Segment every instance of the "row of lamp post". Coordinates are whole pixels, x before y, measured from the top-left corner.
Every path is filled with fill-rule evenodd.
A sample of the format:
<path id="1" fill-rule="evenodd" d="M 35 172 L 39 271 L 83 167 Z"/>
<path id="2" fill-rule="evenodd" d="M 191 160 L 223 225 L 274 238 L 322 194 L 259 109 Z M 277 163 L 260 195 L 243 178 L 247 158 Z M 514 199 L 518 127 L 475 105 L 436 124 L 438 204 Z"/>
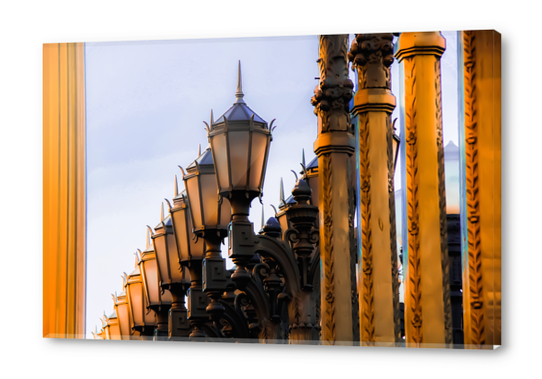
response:
<path id="1" fill-rule="evenodd" d="M 261 200 L 273 128 L 245 104 L 239 65 L 236 99 L 232 107 L 215 121 L 212 115 L 207 130 L 210 146 L 182 171 L 185 190 L 179 192 L 176 178 L 173 202 L 167 201 L 169 211 L 166 216 L 162 205 L 161 222 L 154 228 L 149 227 L 146 250 L 137 252 L 136 268 L 131 274 L 123 276 L 123 293 L 114 296 L 114 314 L 102 320 L 102 329 L 94 337 L 103 339 L 216 340 L 305 343 L 318 343 L 320 336 L 320 272 L 318 217 L 318 160 L 314 160 L 306 166 L 303 158 L 303 170 L 289 198 L 285 200 L 281 182 L 281 202 L 278 209 L 257 235 L 249 218 L 250 204 L 256 197 Z M 219 247 L 228 236 L 228 254 L 235 264 L 235 269 L 227 270 Z"/>

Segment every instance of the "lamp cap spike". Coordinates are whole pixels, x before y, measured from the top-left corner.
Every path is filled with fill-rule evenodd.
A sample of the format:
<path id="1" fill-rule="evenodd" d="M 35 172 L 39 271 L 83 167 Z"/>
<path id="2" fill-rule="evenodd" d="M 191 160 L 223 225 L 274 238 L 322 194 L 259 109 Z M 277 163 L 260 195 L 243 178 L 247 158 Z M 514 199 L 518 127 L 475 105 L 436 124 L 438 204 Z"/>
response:
<path id="1" fill-rule="evenodd" d="M 179 193 L 178 188 L 178 181 L 177 176 L 175 173 L 174 186 L 174 197 L 177 197 Z"/>
<path id="2" fill-rule="evenodd" d="M 262 201 L 261 219 L 261 228 L 263 231 L 264 224 L 265 226 L 264 217 L 264 205 Z"/>
<path id="3" fill-rule="evenodd" d="M 245 104 L 245 101 L 243 100 L 244 94 L 242 91 L 242 83 L 241 68 L 241 64 L 239 59 L 238 65 L 238 69 L 237 86 L 237 90 L 235 95 L 237 99 L 234 103 L 235 104 Z"/>

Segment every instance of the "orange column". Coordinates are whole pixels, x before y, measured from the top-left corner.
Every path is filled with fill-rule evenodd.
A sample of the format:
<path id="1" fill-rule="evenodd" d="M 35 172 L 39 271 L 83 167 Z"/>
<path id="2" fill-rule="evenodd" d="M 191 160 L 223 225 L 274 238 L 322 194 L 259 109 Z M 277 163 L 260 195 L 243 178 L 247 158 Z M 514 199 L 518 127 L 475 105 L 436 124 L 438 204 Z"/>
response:
<path id="1" fill-rule="evenodd" d="M 355 207 L 352 175 L 355 171 L 352 157 L 355 151 L 355 139 L 349 111 L 349 102 L 352 97 L 353 84 L 348 76 L 348 35 L 321 35 L 319 39 L 319 60 L 320 79 L 311 102 L 315 107 L 315 113 L 318 117 L 318 136 L 313 146 L 319 162 L 319 189 L 321 281 L 321 338 L 323 344 L 336 344 L 351 345 L 356 344 L 359 339 L 357 300 L 357 291 L 355 279 L 355 250 L 351 248 L 353 229 L 352 217 Z"/>
<path id="2" fill-rule="evenodd" d="M 393 34 L 357 34 L 350 51 L 349 57 L 358 73 L 358 89 L 355 96 L 353 112 L 359 116 L 358 128 L 359 132 L 359 163 L 361 230 L 361 261 L 358 265 L 359 280 L 358 284 L 360 327 L 360 336 L 362 345 L 395 346 L 400 341 L 398 261 L 396 241 L 395 202 L 393 178 L 394 167 L 392 111 L 395 107 L 395 97 L 391 91 L 390 65 L 393 61 Z"/>
<path id="3" fill-rule="evenodd" d="M 407 347 L 452 347 L 452 327 L 447 242 L 446 208 L 444 178 L 444 161 L 442 141 L 442 111 L 440 65 L 440 59 L 445 49 L 445 40 L 439 32 L 424 32 L 422 33 L 402 33 L 398 41 L 396 56 L 401 64 L 404 75 L 404 126 L 403 133 L 405 153 L 407 202 L 406 206 L 408 234 L 404 236 L 405 274 L 405 329 Z"/>
<path id="4" fill-rule="evenodd" d="M 464 179 L 463 194 L 465 198 L 466 216 L 462 221 L 466 227 L 463 240 L 468 242 L 463 248 L 463 290 L 464 332 L 465 348 L 491 348 L 501 344 L 501 162 L 501 35 L 494 31 L 466 31 L 460 33 L 461 53 L 459 70 L 463 79 L 462 99 L 464 108 L 464 122 L 460 144 L 464 153 Z"/>
<path id="5" fill-rule="evenodd" d="M 85 127 L 84 43 L 75 44 L 45 44 L 43 52 L 43 208 L 43 337 L 84 338 L 85 310 Z"/>

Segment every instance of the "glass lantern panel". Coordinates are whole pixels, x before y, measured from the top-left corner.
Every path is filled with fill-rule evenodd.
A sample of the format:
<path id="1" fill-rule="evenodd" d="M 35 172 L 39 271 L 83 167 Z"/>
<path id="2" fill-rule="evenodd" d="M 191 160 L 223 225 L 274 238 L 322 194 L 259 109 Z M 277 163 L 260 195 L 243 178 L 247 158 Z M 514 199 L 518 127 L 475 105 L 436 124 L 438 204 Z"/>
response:
<path id="1" fill-rule="evenodd" d="M 161 235 L 154 237 L 153 241 L 157 264 L 159 269 L 161 280 L 165 283 L 170 283 L 170 279 L 168 269 L 168 263 L 166 245 L 166 239 L 165 235 Z"/>
<path id="2" fill-rule="evenodd" d="M 266 154 L 268 136 L 264 134 L 258 133 L 252 133 L 252 144 L 250 172 L 250 180 L 249 187 L 257 188 L 261 191 L 263 183 L 262 176 L 265 170 L 264 165 Z"/>
<path id="3" fill-rule="evenodd" d="M 142 262 L 141 264 L 142 270 L 142 278 L 144 282 L 146 289 L 147 295 L 151 304 L 156 304 L 159 302 L 159 298 L 158 277 L 156 259 L 150 259 Z"/>
<path id="4" fill-rule="evenodd" d="M 103 328 L 104 332 L 104 339 L 106 340 L 110 340 L 111 338 L 110 331 L 110 327 L 111 326 L 107 325 Z"/>
<path id="5" fill-rule="evenodd" d="M 144 296 L 142 296 L 143 300 L 143 313 L 144 323 L 147 325 L 156 324 L 156 319 L 155 312 L 149 309 L 148 308 L 149 304 Z M 143 295 L 143 286 L 139 287 L 141 288 L 142 294 Z"/>
<path id="6" fill-rule="evenodd" d="M 220 221 L 219 225 L 226 226 L 230 223 L 231 219 L 231 205 L 228 199 L 223 199 L 220 208 Z"/>
<path id="7" fill-rule="evenodd" d="M 200 177 L 202 201 L 203 201 L 203 211 L 204 215 L 203 220 L 203 225 L 209 226 L 218 224 L 218 190 L 216 182 L 216 178 L 214 174 L 201 174 Z"/>
<path id="8" fill-rule="evenodd" d="M 211 143 L 214 163 L 215 167 L 215 172 L 218 172 L 218 176 L 219 184 L 220 189 L 225 189 L 229 188 L 230 184 L 228 175 L 229 175 L 228 163 L 226 138 L 226 134 L 222 133 L 212 137 Z"/>
<path id="9" fill-rule="evenodd" d="M 128 311 L 128 304 L 125 302 L 118 304 L 117 308 L 117 312 L 119 324 L 120 329 L 123 341 L 124 340 L 128 340 L 130 336 L 130 321 Z"/>
<path id="10" fill-rule="evenodd" d="M 131 312 L 133 319 L 133 324 L 139 326 L 143 324 L 143 313 L 144 311 L 143 306 L 144 300 L 143 302 L 142 282 L 135 282 L 127 285 L 127 291 L 129 291 Z"/>
<path id="11" fill-rule="evenodd" d="M 179 256 L 177 252 L 177 247 L 175 237 L 173 233 L 168 233 L 166 236 L 167 242 L 169 263 L 170 269 L 171 281 L 175 283 L 181 282 L 182 278 L 182 275 L 180 271 L 181 268 L 179 260 Z"/>
<path id="12" fill-rule="evenodd" d="M 205 246 L 204 239 L 202 238 L 195 238 L 195 236 L 191 231 L 187 234 L 189 235 L 190 247 L 190 251 L 192 258 L 192 259 L 199 260 L 203 259 L 203 258 L 205 254 Z M 190 212 L 190 210 L 188 210 L 188 215 L 189 219 L 191 217 Z"/>
<path id="13" fill-rule="evenodd" d="M 189 205 L 192 213 L 193 221 L 193 228 L 200 228 L 203 224 L 202 219 L 202 215 L 199 190 L 198 180 L 199 176 L 194 176 L 186 181 L 187 192 L 189 200 Z"/>
<path id="14" fill-rule="evenodd" d="M 183 261 L 189 260 L 189 230 L 191 231 L 193 225 L 190 225 L 190 229 L 187 229 L 187 220 L 190 221 L 187 217 L 187 208 L 171 213 L 172 217 L 172 222 L 175 234 L 175 239 L 177 243 L 179 258 Z"/>
<path id="15" fill-rule="evenodd" d="M 121 340 L 121 337 L 120 328 L 117 322 L 114 323 L 109 326 L 109 338 L 107 339 L 116 340 Z"/>
<path id="16" fill-rule="evenodd" d="M 232 185 L 234 187 L 242 186 L 243 187 L 247 186 L 248 155 L 249 151 L 249 132 L 248 131 L 236 132 L 229 132 L 229 150 Z"/>

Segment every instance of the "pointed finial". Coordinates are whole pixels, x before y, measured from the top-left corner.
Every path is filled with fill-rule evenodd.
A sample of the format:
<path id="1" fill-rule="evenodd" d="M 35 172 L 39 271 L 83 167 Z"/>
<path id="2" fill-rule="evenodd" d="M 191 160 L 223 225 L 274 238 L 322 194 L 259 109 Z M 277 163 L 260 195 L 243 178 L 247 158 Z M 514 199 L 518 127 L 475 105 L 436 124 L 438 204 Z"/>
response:
<path id="1" fill-rule="evenodd" d="M 305 161 L 305 157 L 304 148 L 302 150 L 302 164 L 305 168 L 306 166 Z"/>
<path id="2" fill-rule="evenodd" d="M 283 179 L 281 176 L 280 187 L 280 195 L 279 200 L 280 200 L 278 205 L 279 207 L 279 209 L 281 209 L 285 206 L 284 195 L 284 190 Z"/>
<path id="3" fill-rule="evenodd" d="M 264 217 L 264 206 L 262 202 L 261 220 L 261 228 L 263 231 L 264 224 L 265 226 Z"/>
<path id="4" fill-rule="evenodd" d="M 164 219 L 164 204 L 165 203 L 161 202 L 161 221 L 165 220 Z"/>
<path id="5" fill-rule="evenodd" d="M 146 250 L 150 245 L 150 232 L 148 228 L 150 227 L 147 226 L 146 244 Z"/>
<path id="6" fill-rule="evenodd" d="M 242 91 L 242 86 L 241 67 L 240 61 L 239 59 L 238 68 L 237 88 L 236 94 L 235 95 L 237 99 L 234 104 L 242 103 L 243 104 L 245 103 L 243 99 L 244 95 Z"/>
<path id="7" fill-rule="evenodd" d="M 198 147 L 198 157 L 201 156 L 201 144 L 199 144 Z"/>
<path id="8" fill-rule="evenodd" d="M 174 197 L 177 197 L 179 193 L 178 190 L 178 184 L 177 175 L 175 175 L 174 188 Z"/>
<path id="9" fill-rule="evenodd" d="M 211 124 L 210 124 L 211 126 L 211 128 L 214 122 L 213 111 L 211 108 L 211 112 L 210 119 Z"/>

